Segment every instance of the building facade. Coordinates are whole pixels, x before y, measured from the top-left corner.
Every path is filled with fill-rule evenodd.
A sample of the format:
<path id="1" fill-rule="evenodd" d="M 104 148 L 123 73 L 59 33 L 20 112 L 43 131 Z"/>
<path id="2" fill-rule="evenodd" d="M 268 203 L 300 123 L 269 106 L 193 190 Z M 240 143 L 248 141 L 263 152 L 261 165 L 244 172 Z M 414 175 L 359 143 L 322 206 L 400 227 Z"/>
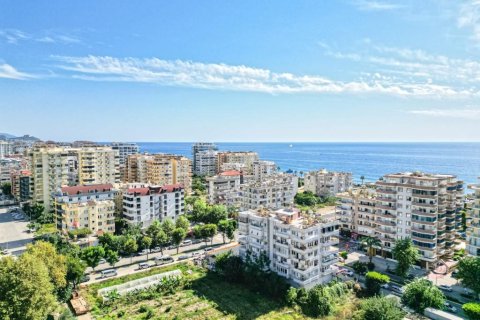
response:
<path id="1" fill-rule="evenodd" d="M 197 158 L 199 153 L 207 151 L 216 151 L 218 150 L 217 146 L 213 143 L 205 142 L 197 142 L 199 143 L 195 143 L 192 147 L 192 170 L 193 174 L 199 175 L 203 175 L 200 164 L 201 164 L 201 160 L 200 163 Z M 211 175 L 215 174 L 215 172 L 214 171 Z M 216 158 L 214 162 L 216 163 Z"/>
<path id="2" fill-rule="evenodd" d="M 196 175 L 207 176 L 212 176 L 216 174 L 217 170 L 217 157 L 218 151 L 214 150 L 203 150 L 205 151 L 200 151 L 195 154 L 194 172 Z"/>
<path id="3" fill-rule="evenodd" d="M 230 151 L 226 152 L 218 152 L 217 157 L 217 173 L 228 170 L 242 170 L 245 174 L 249 175 L 253 174 L 253 163 L 258 160 L 259 160 L 258 153 L 249 151 L 247 152 L 233 152 Z M 235 168 L 223 166 L 228 163 L 233 164 L 237 164 L 244 167 L 243 168 L 237 167 Z"/>
<path id="4" fill-rule="evenodd" d="M 276 173 L 277 173 L 277 167 L 274 161 L 257 160 L 259 161 L 254 161 L 252 165 L 254 179 L 257 181 L 262 181 L 266 179 L 270 176 Z"/>
<path id="5" fill-rule="evenodd" d="M 13 170 L 11 173 L 11 178 L 12 194 L 17 201 L 22 202 L 29 201 L 31 196 L 31 188 L 30 184 L 31 176 L 31 172 L 28 170 Z"/>
<path id="6" fill-rule="evenodd" d="M 130 184 L 123 196 L 123 217 L 126 223 L 140 225 L 145 229 L 155 221 L 163 221 L 167 219 L 175 220 L 181 215 L 185 214 L 185 204 L 184 199 L 185 195 L 183 186 L 179 184 L 174 185 L 154 186 L 136 183 L 138 184 Z"/>
<path id="7" fill-rule="evenodd" d="M 13 154 L 13 143 L 9 141 L 1 140 L 0 141 L 0 159 L 2 159 L 9 155 Z"/>
<path id="8" fill-rule="evenodd" d="M 345 172 L 329 172 L 324 169 L 320 170 L 306 173 L 304 179 L 304 190 L 309 191 L 319 196 L 333 196 L 339 193 L 348 191 L 352 186 L 352 174 Z"/>
<path id="9" fill-rule="evenodd" d="M 301 214 L 297 209 L 282 209 L 274 211 L 268 210 L 251 210 L 240 212 L 238 220 L 239 224 L 239 230 L 240 256 L 244 258 L 248 255 L 257 256 L 264 253 L 269 257 L 271 270 L 288 279 L 294 286 L 310 288 L 318 284 L 323 284 L 328 282 L 332 279 L 334 272 L 332 265 L 337 262 L 339 225 L 334 207 L 324 209 L 313 214 Z"/>
<path id="10" fill-rule="evenodd" d="M 230 205 L 234 206 L 238 203 L 240 190 L 240 186 L 244 183 L 244 177 L 242 172 L 233 170 L 231 171 L 226 171 L 212 177 L 208 177 L 206 178 L 208 185 L 208 199 L 210 204 L 219 204 Z"/>
<path id="11" fill-rule="evenodd" d="M 119 163 L 122 168 L 125 165 L 127 157 L 131 155 L 138 154 L 139 152 L 139 146 L 135 143 L 114 142 L 109 145 L 113 148 L 112 149 L 117 151 L 118 153 L 119 159 Z"/>
<path id="12" fill-rule="evenodd" d="M 341 224 L 342 230 L 349 230 L 355 240 L 359 236 L 368 236 L 375 237 L 376 235 L 375 231 L 376 225 L 375 221 L 376 203 L 376 191 L 373 189 L 363 187 L 358 189 L 351 189 L 348 191 L 336 195 L 339 199 L 338 209 L 339 219 Z"/>
<path id="13" fill-rule="evenodd" d="M 467 228 L 466 237 L 466 250 L 468 254 L 475 256 L 480 256 L 480 185 L 473 185 L 469 187 L 475 192 L 475 199 L 470 210 L 469 214 L 471 221 Z"/>
<path id="14" fill-rule="evenodd" d="M 76 229 L 87 228 L 95 235 L 99 235 L 103 232 L 108 232 L 113 233 L 115 230 L 115 206 L 114 199 L 117 192 L 111 184 L 96 184 L 92 185 L 83 185 L 68 187 L 63 187 L 55 194 L 54 203 L 55 213 L 57 224 L 57 228 L 65 233 Z"/>

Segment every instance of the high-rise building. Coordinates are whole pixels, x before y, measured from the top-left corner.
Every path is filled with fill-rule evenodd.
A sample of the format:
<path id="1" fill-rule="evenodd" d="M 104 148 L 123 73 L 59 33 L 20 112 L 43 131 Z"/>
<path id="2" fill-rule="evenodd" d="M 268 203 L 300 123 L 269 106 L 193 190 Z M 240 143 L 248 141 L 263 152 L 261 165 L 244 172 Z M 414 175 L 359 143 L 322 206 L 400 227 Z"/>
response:
<path id="1" fill-rule="evenodd" d="M 11 173 L 11 180 L 12 194 L 18 202 L 24 202 L 30 200 L 31 194 L 31 189 L 30 191 L 31 185 L 30 181 L 31 179 L 31 172 L 28 170 L 13 170 Z"/>
<path id="2" fill-rule="evenodd" d="M 0 159 L 1 159 L 9 155 L 13 154 L 13 143 L 9 141 L 0 140 Z"/>
<path id="3" fill-rule="evenodd" d="M 369 236 L 374 237 L 376 236 L 375 231 L 376 226 L 375 222 L 376 202 L 376 194 L 375 190 L 364 187 L 357 189 L 350 189 L 349 191 L 335 195 L 339 198 L 338 210 L 339 218 L 342 230 L 350 230 L 354 240 L 359 236 Z"/>
<path id="4" fill-rule="evenodd" d="M 67 187 L 63 187 L 56 193 L 54 198 L 55 204 L 55 214 L 57 222 L 57 228 L 65 232 L 77 229 L 88 228 L 93 234 L 98 235 L 104 232 L 109 232 L 113 233 L 115 230 L 115 206 L 114 199 L 117 191 L 113 188 L 112 184 L 96 184 L 92 185 L 82 185 Z"/>
<path id="5" fill-rule="evenodd" d="M 352 174 L 345 172 L 329 172 L 324 169 L 320 170 L 306 173 L 304 179 L 304 190 L 309 191 L 319 196 L 333 196 L 338 193 L 344 192 L 348 190 L 352 187 Z"/>
<path id="6" fill-rule="evenodd" d="M 174 221 L 185 212 L 184 194 L 184 190 L 183 186 L 179 184 L 173 185 L 157 186 L 153 186 L 145 184 L 135 184 L 130 184 L 123 196 L 123 217 L 126 223 L 140 225 L 144 228 L 148 227 L 154 220 L 163 221 L 166 219 L 170 219 Z"/>
<path id="7" fill-rule="evenodd" d="M 192 159 L 193 157 L 192 166 L 192 171 L 193 173 L 198 175 L 202 175 L 201 169 L 200 171 L 201 166 L 199 166 L 201 163 L 197 161 L 198 154 L 201 152 L 208 151 L 214 151 L 218 150 L 217 146 L 213 143 L 205 142 L 197 142 L 199 143 L 195 143 L 192 147 Z"/>
<path id="8" fill-rule="evenodd" d="M 242 170 L 245 174 L 249 175 L 253 174 L 253 163 L 259 159 L 258 153 L 249 151 L 247 152 L 234 152 L 228 151 L 226 152 L 218 152 L 217 157 L 217 173 L 228 170 Z M 233 167 L 227 167 L 223 166 L 228 163 L 231 164 L 238 164 L 239 166 L 235 168 Z M 243 169 L 239 168 L 243 166 Z"/>
<path id="9" fill-rule="evenodd" d="M 466 250 L 468 254 L 475 256 L 480 256 L 480 185 L 473 185 L 469 187 L 475 192 L 475 199 L 470 209 L 469 215 L 471 219 L 471 221 L 467 228 L 466 237 Z"/>
<path id="10" fill-rule="evenodd" d="M 206 179 L 208 183 L 208 200 L 210 204 L 236 205 L 239 200 L 240 187 L 244 182 L 244 178 L 243 173 L 237 171 L 231 170 L 233 171 L 226 171 L 212 177 L 207 177 Z"/>
<path id="11" fill-rule="evenodd" d="M 248 255 L 256 257 L 265 252 L 270 260 L 270 269 L 289 280 L 293 286 L 309 288 L 329 282 L 332 278 L 335 272 L 331 265 L 337 262 L 338 246 L 339 241 L 338 237 L 339 227 L 335 207 L 328 207 L 311 214 L 301 214 L 298 209 L 262 210 L 251 210 L 240 212 L 238 220 L 239 224 L 239 230 L 240 256 L 244 258 Z"/>
<path id="12" fill-rule="evenodd" d="M 217 164 L 217 150 L 206 150 L 204 151 L 200 151 L 196 153 L 195 158 L 195 162 L 194 166 L 195 170 L 195 174 L 203 176 L 212 176 L 216 174 Z"/>
<path id="13" fill-rule="evenodd" d="M 138 154 L 139 152 L 139 146 L 135 143 L 115 142 L 114 142 L 109 145 L 111 146 L 113 150 L 117 150 L 118 151 L 119 159 L 119 163 L 122 168 L 125 165 L 127 157 L 130 155 Z"/>
<path id="14" fill-rule="evenodd" d="M 91 184 L 112 184 L 118 182 L 119 178 L 118 167 L 118 158 L 115 151 L 108 147 L 92 147 L 78 148 L 39 146 L 33 148 L 29 151 L 28 156 L 31 166 L 31 181 L 32 201 L 35 203 L 40 203 L 44 205 L 46 210 L 50 210 L 53 194 L 58 191 L 61 187 Z"/>
<path id="15" fill-rule="evenodd" d="M 274 161 L 256 160 L 258 161 L 254 161 L 252 165 L 253 169 L 253 175 L 255 180 L 258 181 L 262 181 L 266 179 L 268 177 L 276 173 L 277 171 L 277 167 Z"/>

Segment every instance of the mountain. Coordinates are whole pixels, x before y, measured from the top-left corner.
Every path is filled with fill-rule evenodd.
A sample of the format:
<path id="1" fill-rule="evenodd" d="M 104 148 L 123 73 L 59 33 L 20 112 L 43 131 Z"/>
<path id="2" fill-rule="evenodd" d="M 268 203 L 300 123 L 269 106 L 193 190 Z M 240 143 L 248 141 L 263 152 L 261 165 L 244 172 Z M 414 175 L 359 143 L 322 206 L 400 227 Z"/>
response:
<path id="1" fill-rule="evenodd" d="M 20 137 L 17 137 L 9 138 L 9 140 L 20 141 L 42 141 L 38 138 L 33 136 L 28 135 L 24 135 Z"/>
<path id="2" fill-rule="evenodd" d="M 16 136 L 6 133 L 0 133 L 0 139 L 7 139 L 16 138 Z"/>

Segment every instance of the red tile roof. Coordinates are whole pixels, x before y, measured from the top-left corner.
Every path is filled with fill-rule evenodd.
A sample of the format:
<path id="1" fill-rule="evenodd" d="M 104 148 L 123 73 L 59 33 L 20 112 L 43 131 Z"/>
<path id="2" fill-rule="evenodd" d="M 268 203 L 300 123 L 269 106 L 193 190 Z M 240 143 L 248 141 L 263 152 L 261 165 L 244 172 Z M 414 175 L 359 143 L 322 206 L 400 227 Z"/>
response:
<path id="1" fill-rule="evenodd" d="M 128 194 L 130 194 L 143 195 L 141 196 L 148 195 L 150 192 L 150 188 L 146 187 L 147 188 L 129 188 L 127 191 Z"/>
<path id="2" fill-rule="evenodd" d="M 70 195 L 84 194 L 89 193 L 100 192 L 109 191 L 113 188 L 113 184 L 96 184 L 94 185 L 82 185 L 67 187 L 62 187 L 61 190 L 63 194 Z"/>
<path id="3" fill-rule="evenodd" d="M 161 187 L 162 191 L 165 192 L 170 192 L 179 191 L 184 188 L 182 184 L 174 184 L 172 185 L 165 185 Z"/>
<path id="4" fill-rule="evenodd" d="M 228 170 L 230 171 L 225 171 L 219 174 L 222 176 L 237 176 L 241 175 L 241 172 L 236 170 Z"/>
<path id="5" fill-rule="evenodd" d="M 161 193 L 168 193 L 182 190 L 183 189 L 183 185 L 179 184 L 172 184 L 174 185 L 154 186 L 139 188 L 129 188 L 127 191 L 128 194 L 135 194 L 144 196 L 145 195 Z"/>

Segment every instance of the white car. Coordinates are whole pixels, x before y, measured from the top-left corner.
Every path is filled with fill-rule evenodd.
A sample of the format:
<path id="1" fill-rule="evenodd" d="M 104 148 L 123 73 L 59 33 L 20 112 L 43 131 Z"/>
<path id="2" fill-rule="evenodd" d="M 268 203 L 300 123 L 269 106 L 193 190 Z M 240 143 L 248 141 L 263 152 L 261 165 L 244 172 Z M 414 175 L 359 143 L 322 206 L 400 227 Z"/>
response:
<path id="1" fill-rule="evenodd" d="M 452 288 L 450 286 L 446 285 L 440 285 L 439 287 L 440 289 L 448 292 L 452 292 Z"/>
<path id="2" fill-rule="evenodd" d="M 385 289 L 389 289 L 390 287 L 391 286 L 387 283 L 382 285 L 381 284 L 381 288 Z"/>
<path id="3" fill-rule="evenodd" d="M 159 247 L 155 247 L 151 249 L 152 254 L 153 253 L 160 252 L 161 250 L 161 248 Z"/>
<path id="4" fill-rule="evenodd" d="M 450 302 L 445 302 L 444 305 L 444 309 L 453 313 L 456 313 L 457 312 L 457 308 L 449 303 Z"/>

